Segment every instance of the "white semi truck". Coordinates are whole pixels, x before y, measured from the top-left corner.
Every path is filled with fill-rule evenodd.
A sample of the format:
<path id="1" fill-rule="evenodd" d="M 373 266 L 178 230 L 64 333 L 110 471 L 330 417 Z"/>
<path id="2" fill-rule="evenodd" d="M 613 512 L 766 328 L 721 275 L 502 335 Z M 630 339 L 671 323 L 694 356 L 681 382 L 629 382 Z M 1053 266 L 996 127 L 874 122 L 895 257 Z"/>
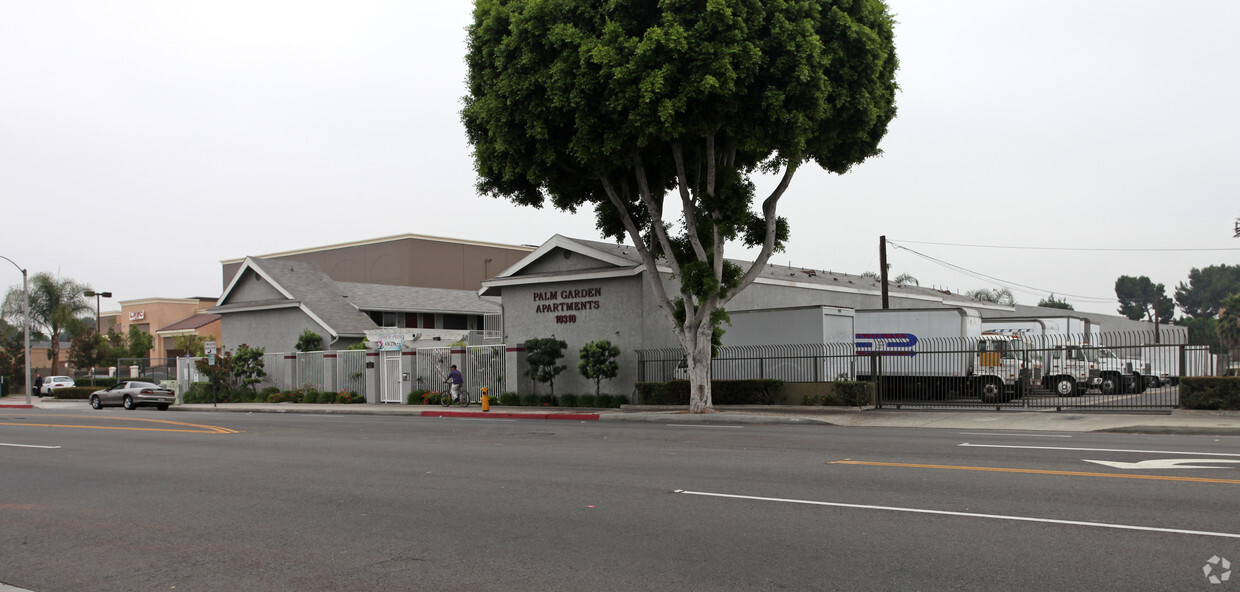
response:
<path id="1" fill-rule="evenodd" d="M 1022 396 L 1031 378 L 1028 353 L 1022 340 L 1008 335 L 983 333 L 981 319 L 976 310 L 963 308 L 857 310 L 854 321 L 858 380 L 868 380 L 881 375 L 883 388 L 904 389 L 934 395 L 954 393 L 964 396 L 976 396 L 986 403 L 1003 403 Z"/>

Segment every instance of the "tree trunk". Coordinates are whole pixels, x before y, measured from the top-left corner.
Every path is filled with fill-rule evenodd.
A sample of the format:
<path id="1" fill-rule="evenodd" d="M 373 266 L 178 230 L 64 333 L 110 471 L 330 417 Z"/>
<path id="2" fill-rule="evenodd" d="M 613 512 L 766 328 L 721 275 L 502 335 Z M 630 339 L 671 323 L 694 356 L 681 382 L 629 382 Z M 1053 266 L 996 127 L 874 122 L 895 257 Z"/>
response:
<path id="1" fill-rule="evenodd" d="M 706 327 L 706 335 L 702 336 L 702 331 L 686 334 L 694 343 L 685 344 L 687 352 L 688 372 L 690 380 L 690 392 L 689 409 L 690 413 L 707 413 L 713 411 L 713 403 L 711 395 L 711 328 L 708 323 L 704 323 Z"/>

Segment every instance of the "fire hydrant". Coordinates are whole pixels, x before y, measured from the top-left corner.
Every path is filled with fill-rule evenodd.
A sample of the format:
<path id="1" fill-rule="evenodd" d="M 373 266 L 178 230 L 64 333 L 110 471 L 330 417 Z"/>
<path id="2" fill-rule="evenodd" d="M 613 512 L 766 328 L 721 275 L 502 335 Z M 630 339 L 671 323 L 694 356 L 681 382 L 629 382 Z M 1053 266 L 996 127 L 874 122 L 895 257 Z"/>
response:
<path id="1" fill-rule="evenodd" d="M 487 387 L 483 387 L 481 390 L 481 406 L 483 412 L 489 412 L 489 397 L 488 393 L 489 391 Z"/>

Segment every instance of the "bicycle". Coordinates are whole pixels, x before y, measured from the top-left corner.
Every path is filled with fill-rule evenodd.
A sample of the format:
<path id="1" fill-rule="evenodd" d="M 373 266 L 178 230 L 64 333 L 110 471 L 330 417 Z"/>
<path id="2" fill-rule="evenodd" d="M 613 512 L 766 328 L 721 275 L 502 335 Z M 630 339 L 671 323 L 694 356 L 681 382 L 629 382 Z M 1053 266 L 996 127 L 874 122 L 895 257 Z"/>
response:
<path id="1" fill-rule="evenodd" d="M 441 406 L 450 407 L 454 402 L 463 407 L 467 406 L 476 401 L 471 401 L 471 398 L 467 389 L 465 389 L 463 384 L 460 389 L 460 394 L 457 401 L 453 401 L 452 395 L 450 389 L 446 392 L 442 393 L 440 400 Z"/>

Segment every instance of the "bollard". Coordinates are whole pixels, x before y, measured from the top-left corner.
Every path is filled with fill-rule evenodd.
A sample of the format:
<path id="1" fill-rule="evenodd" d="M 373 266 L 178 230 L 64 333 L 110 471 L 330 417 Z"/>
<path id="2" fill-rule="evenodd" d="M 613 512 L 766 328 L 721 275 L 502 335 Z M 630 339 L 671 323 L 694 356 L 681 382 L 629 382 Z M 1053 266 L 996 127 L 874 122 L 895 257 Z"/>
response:
<path id="1" fill-rule="evenodd" d="M 489 391 L 487 387 L 481 387 L 481 406 L 483 412 L 489 412 L 489 397 L 488 393 Z"/>

